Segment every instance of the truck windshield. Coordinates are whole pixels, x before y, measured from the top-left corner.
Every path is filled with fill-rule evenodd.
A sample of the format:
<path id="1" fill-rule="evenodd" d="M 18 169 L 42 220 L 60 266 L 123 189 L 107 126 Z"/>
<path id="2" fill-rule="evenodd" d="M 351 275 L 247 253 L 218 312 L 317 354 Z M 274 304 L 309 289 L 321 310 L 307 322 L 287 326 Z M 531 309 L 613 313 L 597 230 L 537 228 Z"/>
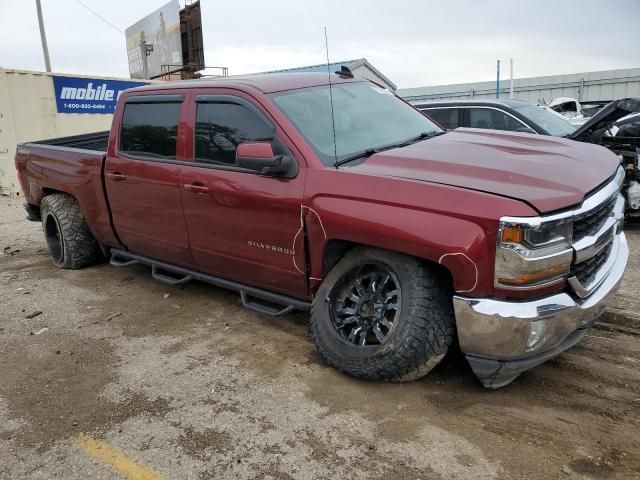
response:
<path id="1" fill-rule="evenodd" d="M 332 85 L 335 126 L 336 156 L 334 158 L 334 143 L 329 85 L 314 87 L 278 93 L 272 96 L 275 103 L 292 122 L 311 145 L 324 163 L 330 165 L 358 154 L 396 144 L 431 133 L 439 132 L 442 130 L 416 110 L 399 99 L 389 91 L 368 82 L 336 84 Z"/>
<path id="2" fill-rule="evenodd" d="M 515 110 L 542 128 L 552 136 L 564 137 L 573 133 L 576 127 L 563 118 L 558 114 L 552 112 L 543 107 L 531 105 L 525 105 L 520 107 L 515 107 Z"/>

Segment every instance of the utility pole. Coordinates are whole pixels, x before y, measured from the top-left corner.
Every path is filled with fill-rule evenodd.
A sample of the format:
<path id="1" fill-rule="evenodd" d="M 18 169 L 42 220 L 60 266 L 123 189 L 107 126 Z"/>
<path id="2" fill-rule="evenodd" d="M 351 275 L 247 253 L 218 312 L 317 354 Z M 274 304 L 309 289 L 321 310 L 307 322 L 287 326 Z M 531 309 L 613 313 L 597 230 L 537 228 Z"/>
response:
<path id="1" fill-rule="evenodd" d="M 513 99 L 514 95 L 514 89 L 513 70 L 513 58 L 511 58 L 510 61 L 510 99 Z"/>
<path id="2" fill-rule="evenodd" d="M 500 60 L 497 60 L 497 68 L 496 87 L 496 98 L 499 98 L 500 94 Z"/>
<path id="3" fill-rule="evenodd" d="M 47 72 L 51 72 L 51 67 L 46 37 L 43 18 L 41 4 L 41 0 L 36 0 L 37 11 L 40 33 L 43 52 L 45 63 L 45 67 Z"/>

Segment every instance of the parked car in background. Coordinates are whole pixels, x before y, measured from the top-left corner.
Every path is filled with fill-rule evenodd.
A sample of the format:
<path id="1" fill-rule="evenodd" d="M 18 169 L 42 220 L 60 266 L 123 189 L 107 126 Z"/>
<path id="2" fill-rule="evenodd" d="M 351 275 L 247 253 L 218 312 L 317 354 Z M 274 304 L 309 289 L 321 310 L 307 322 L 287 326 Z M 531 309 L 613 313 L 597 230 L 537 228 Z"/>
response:
<path id="1" fill-rule="evenodd" d="M 566 137 L 575 131 L 576 127 L 570 124 L 566 119 L 552 111 L 528 103 L 520 100 L 504 99 L 484 99 L 480 100 L 457 100 L 434 102 L 416 105 L 414 106 L 448 130 L 460 127 L 478 128 L 511 131 Z"/>
<path id="2" fill-rule="evenodd" d="M 604 107 L 611 102 L 610 100 L 602 101 L 580 101 L 574 98 L 568 97 L 557 97 L 547 103 L 543 100 L 536 104 L 546 107 L 564 117 L 572 124 L 577 127 L 582 125 L 587 122 L 590 118 L 596 114 Z"/>
<path id="3" fill-rule="evenodd" d="M 569 97 L 558 97 L 551 100 L 548 104 L 544 105 L 563 116 L 574 126 L 582 126 L 595 111 L 591 111 L 587 112 L 582 105 L 577 99 Z"/>
<path id="4" fill-rule="evenodd" d="M 455 340 L 484 386 L 495 388 L 508 384 L 523 371 L 541 363 L 578 343 L 602 312 L 621 282 L 629 253 L 623 230 L 624 200 L 620 194 L 624 173 L 615 155 L 605 149 L 553 137 L 469 129 L 446 132 L 388 90 L 353 76 L 318 73 L 292 73 L 248 76 L 157 84 L 125 91 L 119 98 L 110 132 L 18 145 L 16 163 L 30 218 L 41 222 L 53 263 L 60 268 L 81 268 L 107 256 L 115 267 L 138 263 L 151 266 L 154 279 L 174 285 L 196 279 L 238 291 L 245 307 L 273 317 L 296 309 L 311 310 L 310 328 L 316 347 L 328 364 L 359 378 L 402 381 L 420 378 L 438 364 Z"/>
<path id="5" fill-rule="evenodd" d="M 626 171 L 626 178 L 623 191 L 627 201 L 627 215 L 640 218 L 640 150 L 639 119 L 636 115 L 640 110 L 640 99 L 628 98 L 612 102 L 601 108 L 581 126 L 577 127 L 571 124 L 548 106 L 531 105 L 524 101 L 508 99 L 457 100 L 434 102 L 415 105 L 423 113 L 447 129 L 465 127 L 535 133 L 543 135 L 549 135 L 604 146 L 618 155 Z"/>

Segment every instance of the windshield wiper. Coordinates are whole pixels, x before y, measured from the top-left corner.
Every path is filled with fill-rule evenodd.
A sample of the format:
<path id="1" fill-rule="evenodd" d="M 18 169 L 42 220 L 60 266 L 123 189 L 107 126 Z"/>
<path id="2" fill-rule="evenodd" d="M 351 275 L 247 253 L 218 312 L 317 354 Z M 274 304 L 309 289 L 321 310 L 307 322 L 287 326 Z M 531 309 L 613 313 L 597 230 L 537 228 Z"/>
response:
<path id="1" fill-rule="evenodd" d="M 416 143 L 420 141 L 432 138 L 447 133 L 444 131 L 432 131 L 430 132 L 423 132 L 418 135 L 414 137 L 399 143 L 389 146 L 391 148 L 398 148 L 410 145 L 411 144 Z"/>
<path id="2" fill-rule="evenodd" d="M 358 153 L 340 160 L 335 162 L 334 165 L 336 168 L 342 165 L 361 158 L 366 158 L 382 150 L 378 149 L 374 149 L 372 148 Z"/>
<path id="3" fill-rule="evenodd" d="M 335 162 L 334 165 L 336 168 L 342 165 L 361 158 L 366 158 L 376 153 L 379 153 L 383 151 L 402 147 L 441 135 L 445 133 L 445 131 L 434 131 L 430 132 L 422 132 L 418 135 L 407 140 L 397 143 L 386 145 L 381 147 L 368 149 L 358 153 Z"/>

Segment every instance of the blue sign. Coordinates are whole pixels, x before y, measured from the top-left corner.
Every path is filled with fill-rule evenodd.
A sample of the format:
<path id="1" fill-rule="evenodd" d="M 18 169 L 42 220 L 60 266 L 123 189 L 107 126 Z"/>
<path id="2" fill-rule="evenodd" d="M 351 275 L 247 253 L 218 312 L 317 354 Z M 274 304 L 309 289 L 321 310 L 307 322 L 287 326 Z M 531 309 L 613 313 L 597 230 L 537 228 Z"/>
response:
<path id="1" fill-rule="evenodd" d="M 118 98 L 122 91 L 131 88 L 148 84 L 144 82 L 112 80 L 58 76 L 53 76 L 54 90 L 56 99 L 57 113 L 114 114 Z"/>

